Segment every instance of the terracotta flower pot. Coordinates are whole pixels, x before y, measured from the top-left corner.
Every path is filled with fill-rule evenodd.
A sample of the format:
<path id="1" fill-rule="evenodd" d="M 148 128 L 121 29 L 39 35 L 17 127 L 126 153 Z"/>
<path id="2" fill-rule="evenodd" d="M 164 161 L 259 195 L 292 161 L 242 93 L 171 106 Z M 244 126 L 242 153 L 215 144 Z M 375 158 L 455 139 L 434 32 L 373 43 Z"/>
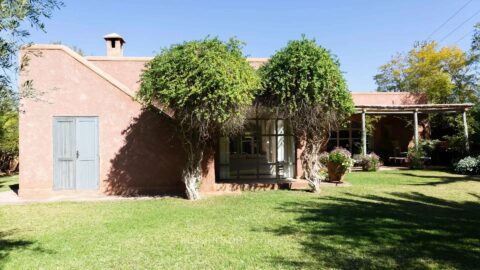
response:
<path id="1" fill-rule="evenodd" d="M 345 174 L 346 173 L 341 164 L 330 162 L 327 164 L 329 179 L 329 181 L 334 182 L 342 182 Z"/>

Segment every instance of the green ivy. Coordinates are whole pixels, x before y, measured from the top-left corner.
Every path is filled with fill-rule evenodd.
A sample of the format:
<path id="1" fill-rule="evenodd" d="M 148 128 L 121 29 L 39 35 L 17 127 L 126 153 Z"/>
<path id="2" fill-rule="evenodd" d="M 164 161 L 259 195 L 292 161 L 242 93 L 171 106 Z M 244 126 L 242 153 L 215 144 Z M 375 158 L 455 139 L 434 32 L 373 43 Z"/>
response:
<path id="1" fill-rule="evenodd" d="M 232 128 L 238 127 L 244 114 L 245 107 L 251 105 L 259 86 L 259 78 L 255 71 L 246 60 L 241 51 L 242 43 L 235 39 L 231 39 L 227 42 L 223 42 L 216 38 L 205 38 L 207 39 L 186 42 L 163 49 L 155 58 L 146 65 L 145 70 L 141 77 L 141 85 L 138 97 L 147 104 L 158 102 L 166 105 L 175 112 L 175 117 L 181 122 L 187 118 L 189 122 L 184 124 L 184 128 L 201 130 L 203 136 L 209 137 L 213 133 L 219 132 L 228 134 Z"/>
<path id="2" fill-rule="evenodd" d="M 308 39 L 304 36 L 299 40 L 290 41 L 287 46 L 276 53 L 267 64 L 261 67 L 259 71 L 263 80 L 262 83 L 263 88 L 262 96 L 272 104 L 284 107 L 289 114 L 293 114 L 305 107 L 315 107 L 320 106 L 326 111 L 334 111 L 340 114 L 347 115 L 353 112 L 354 107 L 353 102 L 342 73 L 339 67 L 339 61 L 330 51 L 316 44 L 315 40 Z"/>

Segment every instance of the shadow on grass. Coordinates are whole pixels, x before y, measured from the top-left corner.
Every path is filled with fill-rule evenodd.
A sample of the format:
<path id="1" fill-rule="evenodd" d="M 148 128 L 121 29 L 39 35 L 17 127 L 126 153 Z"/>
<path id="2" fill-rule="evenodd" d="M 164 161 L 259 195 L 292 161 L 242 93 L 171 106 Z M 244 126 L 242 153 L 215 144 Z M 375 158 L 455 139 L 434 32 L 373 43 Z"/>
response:
<path id="1" fill-rule="evenodd" d="M 409 185 L 428 186 L 434 186 L 455 183 L 460 182 L 471 181 L 475 181 L 480 182 L 480 176 L 461 175 L 447 176 L 424 175 L 419 175 L 414 173 L 403 172 L 398 174 L 401 175 L 409 177 L 414 177 L 421 178 L 428 181 L 429 182 L 425 182 L 412 184 Z"/>
<path id="2" fill-rule="evenodd" d="M 20 184 L 12 184 L 14 185 L 9 185 L 9 188 L 17 195 L 18 195 L 19 185 Z"/>
<path id="3" fill-rule="evenodd" d="M 4 175 L 0 176 L 0 192 L 4 191 L 8 191 L 8 189 L 4 188 L 8 186 L 9 189 L 18 194 L 18 189 L 19 187 L 18 182 L 13 180 L 12 177 L 16 176 L 13 174 L 11 175 Z"/>
<path id="4" fill-rule="evenodd" d="M 8 259 L 12 252 L 23 249 L 27 249 L 27 248 L 36 252 L 48 252 L 42 248 L 36 247 L 31 246 L 35 243 L 31 241 L 15 239 L 13 236 L 15 234 L 15 230 L 8 230 L 6 231 L 0 231 L 0 269 L 3 269 L 8 261 Z"/>
<path id="5" fill-rule="evenodd" d="M 417 193 L 393 193 L 383 196 L 358 196 L 350 193 L 343 197 L 328 197 L 302 203 L 298 202 L 285 204 L 278 210 L 297 214 L 298 218 L 289 224 L 265 229 L 280 236 L 289 236 L 299 239 L 305 255 L 305 260 L 291 260 L 288 256 L 271 258 L 273 266 L 319 269 L 331 268 L 346 269 L 411 269 L 452 268 L 471 269 L 478 268 L 480 264 L 480 202 L 456 202 Z M 474 192 L 473 197 L 479 199 L 479 195 Z"/>

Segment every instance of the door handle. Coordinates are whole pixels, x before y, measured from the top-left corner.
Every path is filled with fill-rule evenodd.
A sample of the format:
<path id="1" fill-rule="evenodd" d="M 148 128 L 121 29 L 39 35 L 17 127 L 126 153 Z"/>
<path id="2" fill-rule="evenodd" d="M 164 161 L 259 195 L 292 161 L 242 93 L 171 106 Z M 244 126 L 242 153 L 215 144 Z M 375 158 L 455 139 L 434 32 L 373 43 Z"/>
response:
<path id="1" fill-rule="evenodd" d="M 79 156 L 79 151 L 77 149 L 76 153 L 76 157 L 78 160 Z"/>

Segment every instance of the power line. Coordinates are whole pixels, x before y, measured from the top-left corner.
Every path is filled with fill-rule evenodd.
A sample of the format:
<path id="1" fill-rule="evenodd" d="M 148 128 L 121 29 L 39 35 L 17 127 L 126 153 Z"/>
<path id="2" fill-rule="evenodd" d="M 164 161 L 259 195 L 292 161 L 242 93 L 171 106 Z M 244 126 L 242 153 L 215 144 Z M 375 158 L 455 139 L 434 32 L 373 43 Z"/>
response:
<path id="1" fill-rule="evenodd" d="M 460 38 L 453 43 L 458 43 L 468 36 L 469 36 L 476 30 L 474 29 L 470 31 Z"/>
<path id="2" fill-rule="evenodd" d="M 464 21 L 454 29 L 451 31 L 438 42 L 440 43 L 450 36 L 452 34 L 455 32 L 462 26 L 469 21 L 474 17 L 480 13 L 480 10 L 479 10 L 474 13 L 474 14 Z"/>
<path id="3" fill-rule="evenodd" d="M 469 4 L 474 0 L 471 0 L 467 2 L 461 7 L 451 16 L 443 23 L 438 27 L 428 36 L 427 40 L 428 40 L 444 26 L 452 19 L 462 10 Z"/>

